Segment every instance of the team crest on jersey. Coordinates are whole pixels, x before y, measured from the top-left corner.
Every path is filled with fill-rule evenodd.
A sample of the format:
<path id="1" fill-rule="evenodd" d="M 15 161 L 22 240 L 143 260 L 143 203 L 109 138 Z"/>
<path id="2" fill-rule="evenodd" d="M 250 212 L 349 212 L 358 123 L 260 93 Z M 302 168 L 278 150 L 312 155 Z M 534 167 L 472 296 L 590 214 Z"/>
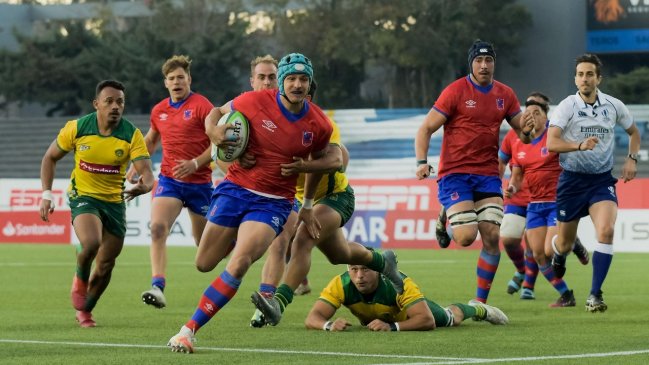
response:
<path id="1" fill-rule="evenodd" d="M 542 147 L 541 150 L 541 154 L 543 157 L 547 157 L 549 154 L 548 148 L 546 147 Z"/>
<path id="2" fill-rule="evenodd" d="M 460 197 L 458 192 L 453 192 L 450 197 L 451 200 L 455 201 L 459 199 Z"/>
<path id="3" fill-rule="evenodd" d="M 119 149 L 115 150 L 115 155 L 118 157 L 122 157 L 124 155 L 124 151 L 122 149 Z"/>
<path id="4" fill-rule="evenodd" d="M 303 133 L 302 145 L 306 147 L 310 146 L 313 142 L 313 132 L 309 132 L 305 131 Z"/>
<path id="5" fill-rule="evenodd" d="M 168 114 L 165 113 L 161 113 L 159 116 L 160 121 L 166 121 L 168 118 Z"/>
<path id="6" fill-rule="evenodd" d="M 192 117 L 192 111 L 191 109 L 189 110 L 184 110 L 183 117 L 184 120 L 190 120 Z"/>
<path id="7" fill-rule="evenodd" d="M 496 101 L 497 108 L 500 110 L 504 110 L 505 105 L 504 101 L 505 100 L 501 98 L 497 98 Z"/>

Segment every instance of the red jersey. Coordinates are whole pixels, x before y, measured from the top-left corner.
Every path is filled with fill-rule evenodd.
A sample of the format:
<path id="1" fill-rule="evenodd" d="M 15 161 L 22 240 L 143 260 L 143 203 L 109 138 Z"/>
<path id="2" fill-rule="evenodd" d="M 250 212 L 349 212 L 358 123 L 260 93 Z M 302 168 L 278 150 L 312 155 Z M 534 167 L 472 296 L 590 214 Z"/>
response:
<path id="1" fill-rule="evenodd" d="M 520 143 L 516 144 L 513 151 L 512 164 L 523 169 L 524 178 L 527 182 L 530 192 L 532 202 L 543 202 L 556 201 L 556 192 L 559 176 L 562 171 L 559 162 L 559 155 L 549 151 L 546 145 L 547 139 L 547 128 L 541 136 L 537 137 L 529 144 Z"/>
<path id="2" fill-rule="evenodd" d="M 499 159 L 512 166 L 511 160 L 514 146 L 522 143 L 514 130 L 511 128 L 505 136 L 502 142 L 498 155 L 499 155 Z M 511 198 L 504 197 L 504 205 L 508 205 L 526 207 L 530 201 L 530 194 L 527 182 L 524 178 L 520 190 L 515 193 Z"/>
<path id="3" fill-rule="evenodd" d="M 166 98 L 152 108 L 150 119 L 151 128 L 160 134 L 162 145 L 162 155 L 161 174 L 175 180 L 172 170 L 176 164 L 176 160 L 190 160 L 199 156 L 210 146 L 210 141 L 205 132 L 205 118 L 214 106 L 203 96 L 192 92 L 185 100 L 178 103 L 172 103 L 170 98 Z M 211 169 L 207 166 L 203 166 L 193 174 L 180 181 L 200 184 L 211 183 Z"/>
<path id="4" fill-rule="evenodd" d="M 512 89 L 497 81 L 486 87 L 474 84 L 468 76 L 457 80 L 445 88 L 437 100 L 433 108 L 444 115 L 447 119 L 444 125 L 444 129 L 438 174 L 440 178 L 451 173 L 474 174 L 486 176 L 498 176 L 498 162 L 499 132 L 503 119 L 509 120 L 521 112 L 520 105 Z"/>
<path id="5" fill-rule="evenodd" d="M 295 195 L 298 175 L 282 176 L 280 164 L 295 162 L 293 156 L 308 158 L 311 153 L 324 150 L 328 145 L 333 129 L 332 124 L 320 108 L 307 101 L 302 111 L 298 114 L 292 114 L 281 103 L 278 89 L 246 92 L 232 100 L 232 109 L 240 112 L 248 119 L 250 128 L 249 142 L 247 148 L 256 157 L 256 165 L 250 169 L 243 168 L 238 164 L 232 164 L 229 168 L 225 178 L 244 188 L 267 194 L 293 199 Z"/>

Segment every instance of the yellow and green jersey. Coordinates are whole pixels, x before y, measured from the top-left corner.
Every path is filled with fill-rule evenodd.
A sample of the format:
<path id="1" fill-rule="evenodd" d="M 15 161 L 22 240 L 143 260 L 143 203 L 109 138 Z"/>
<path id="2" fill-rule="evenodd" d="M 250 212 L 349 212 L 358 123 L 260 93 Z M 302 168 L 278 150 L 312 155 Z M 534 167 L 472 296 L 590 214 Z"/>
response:
<path id="1" fill-rule="evenodd" d="M 338 172 L 323 175 L 323 176 L 318 185 L 316 191 L 314 198 L 316 202 L 326 196 L 331 194 L 345 191 L 349 183 L 346 175 L 342 172 L 337 171 Z M 304 199 L 304 194 L 305 174 L 300 174 L 297 181 L 296 194 L 295 196 L 302 204 Z M 337 145 L 341 145 L 340 135 L 340 131 L 336 123 L 330 119 L 333 127 L 333 131 L 330 140 L 330 144 Z"/>
<path id="2" fill-rule="evenodd" d="M 375 319 L 379 319 L 385 322 L 395 322 L 402 321 L 407 319 L 406 309 L 410 306 L 426 299 L 414 281 L 402 273 L 404 284 L 404 294 L 398 295 L 392 284 L 382 275 L 380 275 L 377 289 L 372 295 L 365 295 L 359 292 L 351 280 L 349 273 L 345 272 L 331 280 L 321 293 L 319 299 L 331 305 L 337 309 L 343 306 L 347 307 L 354 316 L 358 318 L 362 325 L 366 325 Z"/>
<path id="3" fill-rule="evenodd" d="M 150 158 L 141 131 L 126 119 L 122 118 L 118 126 L 110 136 L 102 136 L 99 132 L 96 113 L 92 113 L 78 119 L 68 121 L 59 133 L 56 140 L 58 148 L 65 152 L 74 151 L 75 166 L 71 174 L 71 183 L 68 190 L 68 195 L 72 199 L 78 196 L 89 196 L 107 202 L 121 202 L 124 185 L 126 171 L 129 161 L 133 161 Z"/>

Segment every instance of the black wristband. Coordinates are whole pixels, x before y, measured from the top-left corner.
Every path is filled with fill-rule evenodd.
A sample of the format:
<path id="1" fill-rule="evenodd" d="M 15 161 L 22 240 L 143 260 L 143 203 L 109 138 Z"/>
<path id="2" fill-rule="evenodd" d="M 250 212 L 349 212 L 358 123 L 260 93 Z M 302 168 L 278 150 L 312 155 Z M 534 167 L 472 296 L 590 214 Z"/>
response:
<path id="1" fill-rule="evenodd" d="M 428 164 L 428 162 L 425 158 L 424 160 L 417 160 L 417 166 L 424 165 L 424 164 Z"/>
<path id="2" fill-rule="evenodd" d="M 389 322 L 390 330 L 393 331 L 398 331 L 398 327 L 397 327 L 396 323 L 392 322 Z"/>
<path id="3" fill-rule="evenodd" d="M 581 141 L 578 146 L 577 151 L 581 151 L 581 145 L 582 145 L 584 141 Z"/>

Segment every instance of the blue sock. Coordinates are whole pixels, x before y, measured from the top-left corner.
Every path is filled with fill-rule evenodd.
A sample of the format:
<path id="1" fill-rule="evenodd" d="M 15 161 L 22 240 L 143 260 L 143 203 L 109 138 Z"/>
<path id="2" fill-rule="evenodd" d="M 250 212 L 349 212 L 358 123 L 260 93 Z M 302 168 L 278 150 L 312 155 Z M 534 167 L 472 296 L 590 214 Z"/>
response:
<path id="1" fill-rule="evenodd" d="M 166 281 L 164 276 L 153 276 L 152 279 L 152 286 L 155 286 L 159 288 L 163 291 L 164 291 L 166 285 Z"/>
<path id="2" fill-rule="evenodd" d="M 270 284 L 260 283 L 259 290 L 260 293 L 267 293 L 271 295 L 271 297 L 275 293 L 277 288 L 274 286 Z"/>
<path id="3" fill-rule="evenodd" d="M 592 260 L 593 272 L 591 290 L 590 294 L 599 295 L 601 288 L 606 277 L 612 261 L 613 253 L 613 249 L 611 244 L 606 244 L 598 243 L 593 254 Z"/>

